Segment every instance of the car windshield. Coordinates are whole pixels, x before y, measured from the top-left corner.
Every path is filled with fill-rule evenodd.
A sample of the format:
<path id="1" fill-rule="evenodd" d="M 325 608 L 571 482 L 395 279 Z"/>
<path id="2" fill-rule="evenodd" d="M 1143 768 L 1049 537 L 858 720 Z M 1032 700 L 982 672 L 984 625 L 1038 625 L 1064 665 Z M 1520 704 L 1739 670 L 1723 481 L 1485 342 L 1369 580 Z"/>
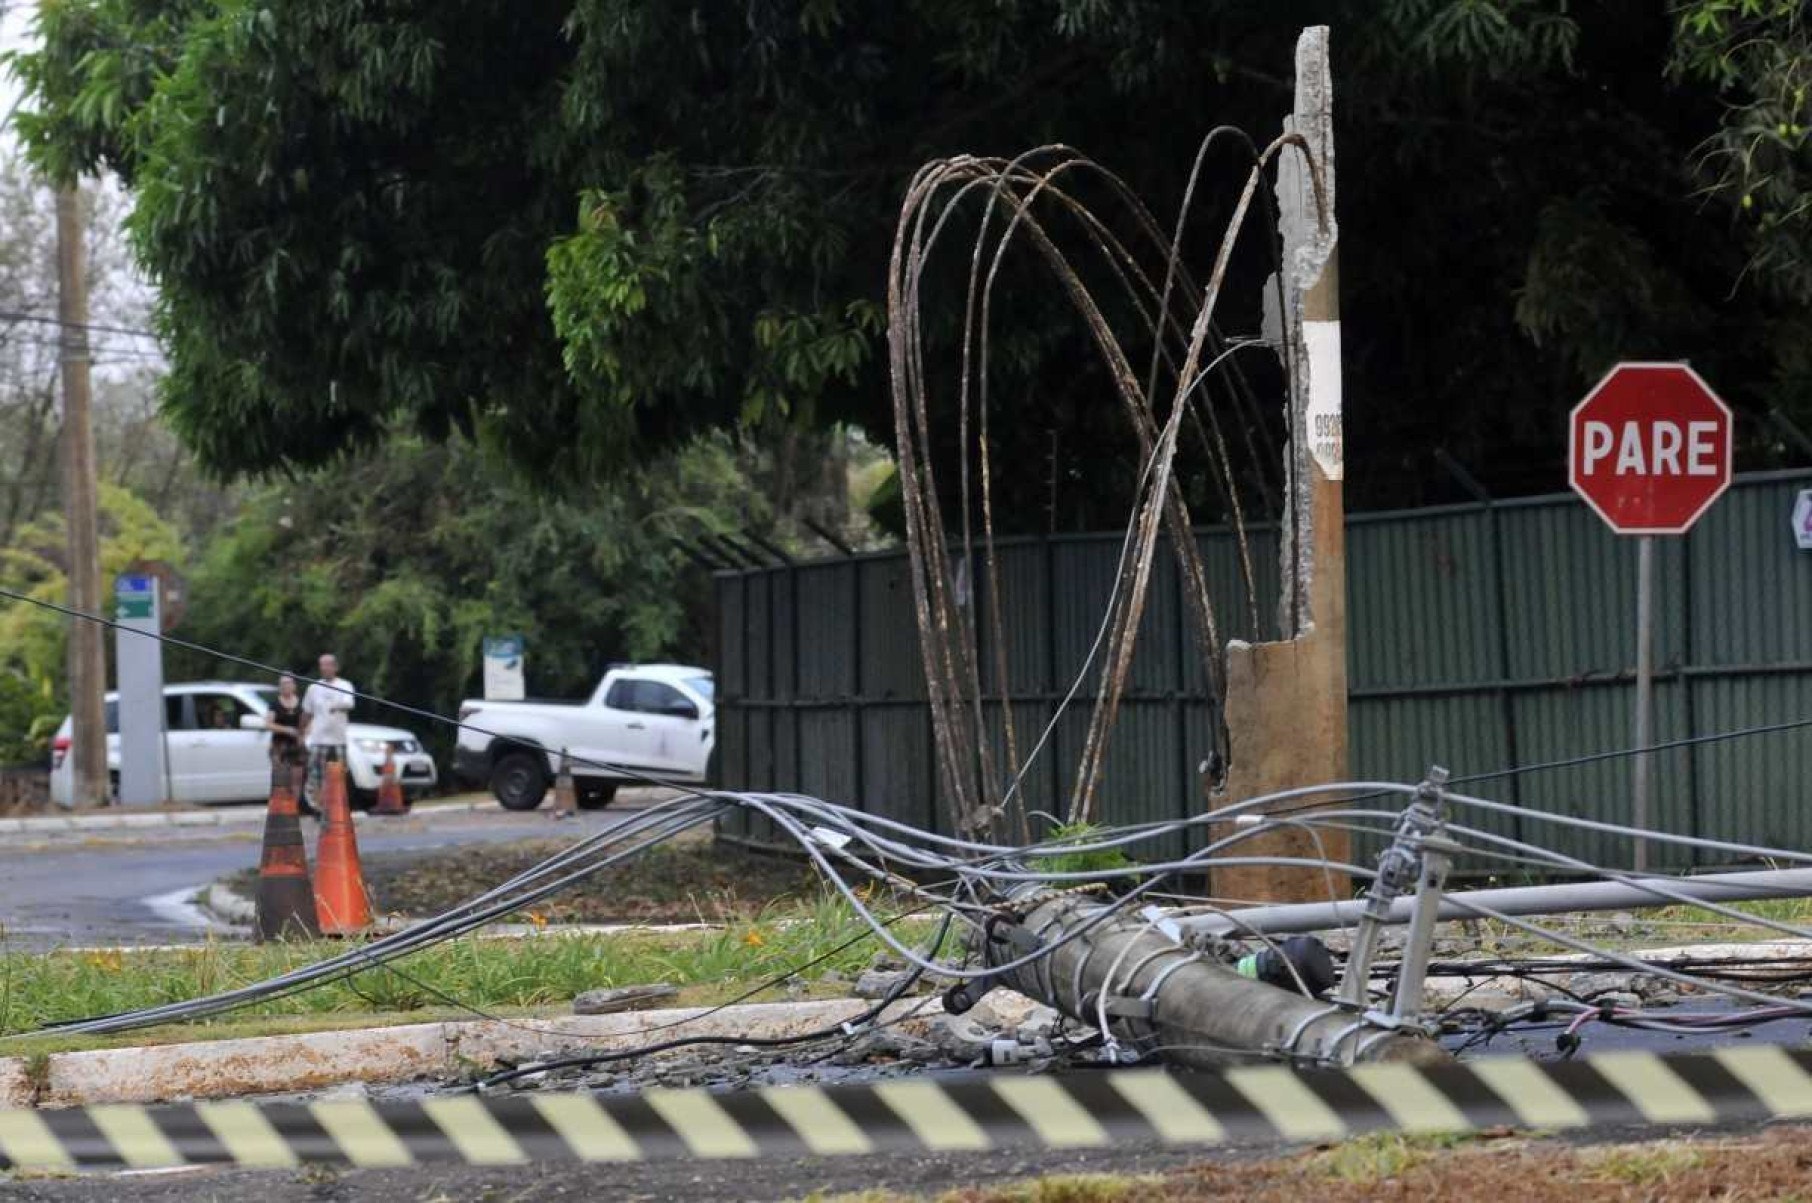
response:
<path id="1" fill-rule="evenodd" d="M 691 689 L 708 701 L 714 701 L 714 679 L 709 675 L 688 678 L 684 681 Z"/>
<path id="2" fill-rule="evenodd" d="M 250 689 L 249 691 L 261 705 L 261 709 L 269 710 L 275 706 L 278 696 L 278 691 L 275 687 L 265 686 L 258 686 Z"/>

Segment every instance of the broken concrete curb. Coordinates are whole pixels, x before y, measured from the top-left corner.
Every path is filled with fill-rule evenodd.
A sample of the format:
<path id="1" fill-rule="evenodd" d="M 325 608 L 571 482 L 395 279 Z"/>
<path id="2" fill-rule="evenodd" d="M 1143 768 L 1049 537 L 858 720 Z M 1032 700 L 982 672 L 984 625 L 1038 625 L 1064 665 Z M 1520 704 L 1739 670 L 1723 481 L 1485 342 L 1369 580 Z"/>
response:
<path id="1" fill-rule="evenodd" d="M 685 1035 L 774 1038 L 805 1034 L 853 1020 L 873 1006 L 860 998 L 819 1001 L 745 1004 L 722 1008 L 692 1007 L 595 1016 L 447 1022 L 66 1053 L 0 1059 L 0 1107 L 59 1107 L 114 1103 L 147 1103 L 323 1090 L 347 1083 L 392 1084 L 461 1074 L 578 1050 L 606 1051 L 633 1048 L 683 1025 Z M 921 1028 L 943 1014 L 939 1005 L 907 999 L 884 1010 L 877 1022 L 899 1021 L 904 1030 Z M 1015 1023 L 1013 999 L 989 1000 L 1004 1024 Z"/>
<path id="2" fill-rule="evenodd" d="M 1423 997 L 1431 1005 L 1450 1004 L 1464 997 L 1479 1005 L 1501 1006 L 1553 997 L 1559 992 L 1542 980 L 1565 979 L 1570 973 L 1564 966 L 1570 962 L 1584 966 L 1601 962 L 1604 957 L 1580 953 L 1563 953 L 1542 958 L 1556 967 L 1538 978 L 1494 973 L 1482 967 L 1478 974 L 1455 974 L 1427 980 Z M 1619 954 L 1631 960 L 1662 965 L 1685 959 L 1777 960 L 1812 959 L 1812 941 L 1772 941 L 1768 942 L 1683 945 L 1625 951 Z M 1573 976 L 1592 979 L 1568 983 L 1573 992 L 1627 991 L 1633 979 L 1655 977 L 1652 973 L 1632 968 L 1588 972 L 1583 969 Z M 1379 978 L 1373 985 L 1387 989 L 1389 983 Z M 1482 962 L 1487 965 L 1498 958 L 1490 957 Z"/>
<path id="3" fill-rule="evenodd" d="M 249 927 L 256 922 L 256 906 L 254 901 L 246 898 L 223 883 L 215 881 L 197 894 L 197 904 L 206 912 L 223 923 L 234 926 Z"/>

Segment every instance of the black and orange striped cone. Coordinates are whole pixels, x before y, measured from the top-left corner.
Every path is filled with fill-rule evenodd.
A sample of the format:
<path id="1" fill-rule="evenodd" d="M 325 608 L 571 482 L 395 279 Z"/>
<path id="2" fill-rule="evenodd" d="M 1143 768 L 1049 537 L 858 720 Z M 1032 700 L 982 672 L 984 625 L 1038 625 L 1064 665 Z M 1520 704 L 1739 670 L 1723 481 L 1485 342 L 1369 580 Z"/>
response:
<path id="1" fill-rule="evenodd" d="M 289 938 L 310 938 L 318 935 L 316 907 L 308 870 L 307 853 L 301 829 L 297 797 L 289 781 L 292 775 L 288 766 L 280 766 L 275 772 L 267 813 L 256 898 L 255 938 L 259 942 Z"/>
<path id="2" fill-rule="evenodd" d="M 320 932 L 330 937 L 361 933 L 372 926 L 373 916 L 362 873 L 345 779 L 345 766 L 336 758 L 323 765 L 322 827 L 317 849 L 314 901 Z"/>
<path id="3" fill-rule="evenodd" d="M 400 815 L 406 812 L 407 806 L 397 773 L 393 749 L 386 747 L 385 759 L 381 768 L 375 806 L 372 813 L 379 815 Z"/>

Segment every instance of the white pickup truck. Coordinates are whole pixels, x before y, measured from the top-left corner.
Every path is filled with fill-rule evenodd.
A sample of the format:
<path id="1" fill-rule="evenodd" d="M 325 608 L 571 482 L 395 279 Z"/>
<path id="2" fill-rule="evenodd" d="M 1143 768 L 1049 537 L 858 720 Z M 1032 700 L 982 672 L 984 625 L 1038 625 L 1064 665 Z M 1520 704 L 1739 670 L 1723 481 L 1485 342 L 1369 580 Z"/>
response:
<path id="1" fill-rule="evenodd" d="M 704 782 L 713 744 L 714 691 L 712 674 L 706 669 L 681 664 L 612 666 L 588 701 L 579 703 L 466 700 L 459 710 L 460 729 L 454 759 L 454 775 L 469 785 L 487 785 L 505 809 L 527 811 L 539 806 L 556 774 L 562 752 L 571 752 L 579 803 L 591 809 L 607 805 L 631 772 L 659 779 L 686 782 Z"/>

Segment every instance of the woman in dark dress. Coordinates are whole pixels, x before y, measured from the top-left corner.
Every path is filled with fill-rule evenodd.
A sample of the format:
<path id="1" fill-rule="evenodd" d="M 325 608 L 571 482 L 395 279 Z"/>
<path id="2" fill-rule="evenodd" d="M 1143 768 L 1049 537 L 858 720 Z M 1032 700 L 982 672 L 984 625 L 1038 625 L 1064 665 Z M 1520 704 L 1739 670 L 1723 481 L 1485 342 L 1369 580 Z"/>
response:
<path id="1" fill-rule="evenodd" d="M 270 751 L 273 784 L 284 783 L 296 794 L 301 813 L 310 814 L 314 809 L 302 795 L 301 780 L 305 762 L 302 739 L 302 708 L 295 678 L 284 674 L 279 681 L 277 700 L 265 717 L 265 725 L 271 733 Z"/>

